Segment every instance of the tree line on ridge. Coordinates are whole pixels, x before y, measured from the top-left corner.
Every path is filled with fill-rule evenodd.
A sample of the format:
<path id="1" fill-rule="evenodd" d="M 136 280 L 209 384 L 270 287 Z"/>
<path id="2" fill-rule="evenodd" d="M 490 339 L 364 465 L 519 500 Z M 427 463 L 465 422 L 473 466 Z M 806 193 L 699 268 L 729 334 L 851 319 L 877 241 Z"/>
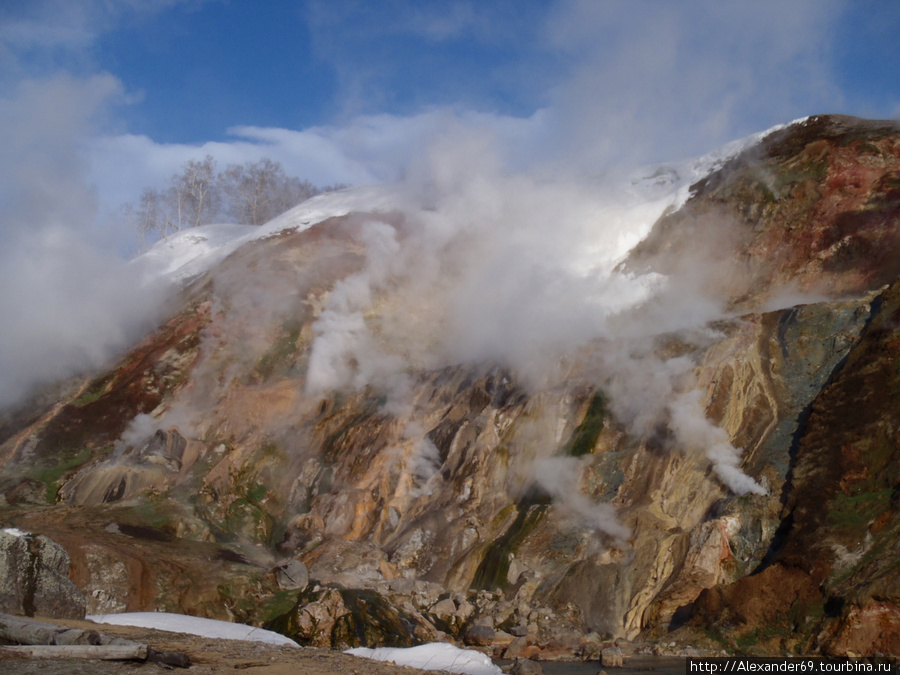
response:
<path id="1" fill-rule="evenodd" d="M 307 199 L 322 193 L 342 189 L 345 185 L 318 187 L 306 180 L 287 175 L 280 163 L 267 158 L 241 165 L 231 164 L 219 173 L 214 157 L 208 155 L 202 160 L 189 160 L 182 165 L 180 172 L 174 174 L 163 189 L 146 188 L 142 193 L 138 203 L 125 205 L 124 212 L 135 228 L 142 248 L 148 239 L 163 237 L 185 229 L 222 221 L 253 225 L 261 225 Z"/>

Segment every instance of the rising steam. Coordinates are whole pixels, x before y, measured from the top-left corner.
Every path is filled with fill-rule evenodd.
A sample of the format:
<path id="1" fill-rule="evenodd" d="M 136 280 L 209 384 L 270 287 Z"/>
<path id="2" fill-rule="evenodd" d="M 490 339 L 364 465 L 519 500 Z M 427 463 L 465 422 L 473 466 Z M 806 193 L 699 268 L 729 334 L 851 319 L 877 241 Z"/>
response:
<path id="1" fill-rule="evenodd" d="M 691 274 L 632 274 L 620 271 L 619 264 L 668 206 L 678 199 L 677 184 L 666 191 L 621 180 L 557 181 L 503 171 L 497 150 L 480 134 L 458 129 L 438 140 L 403 187 L 403 228 L 373 219 L 361 228 L 359 238 L 367 253 L 365 269 L 336 285 L 316 323 L 306 386 L 308 394 L 372 385 L 389 392 L 390 404 L 404 409 L 409 386 L 404 373 L 411 367 L 431 367 L 470 362 L 498 362 L 512 369 L 531 387 L 542 387 L 565 375 L 560 364 L 571 362 L 586 346 L 601 343 L 600 356 L 592 361 L 594 385 L 607 388 L 616 417 L 638 438 L 653 435 L 660 424 L 666 425 L 678 449 L 706 454 L 720 480 L 737 494 L 765 492 L 740 470 L 740 451 L 731 445 L 726 432 L 709 422 L 690 376 L 694 365 L 687 357 L 664 360 L 655 354 L 654 340 L 663 333 L 689 330 L 702 333 L 704 324 L 723 315 L 724 300 L 701 290 L 710 280 L 697 272 L 701 261 L 682 261 L 678 268 L 691 270 Z M 622 526 L 615 523 L 604 528 L 612 537 L 623 538 Z M 572 505 L 570 509 L 584 515 L 590 511 L 587 504 Z M 606 512 L 593 514 L 598 522 L 611 523 Z M 554 495 L 567 492 L 551 480 Z"/>
<path id="2" fill-rule="evenodd" d="M 121 94 L 119 82 L 107 74 L 81 80 L 67 76 L 23 82 L 0 97 L 0 144 L 4 149 L 0 164 L 0 314 L 3 324 L 0 334 L 0 406 L 21 403 L 36 387 L 104 366 L 151 328 L 160 317 L 163 296 L 159 289 L 143 286 L 126 263 L 109 251 L 113 246 L 98 207 L 95 191 L 85 180 L 87 164 L 82 141 L 109 102 Z"/>

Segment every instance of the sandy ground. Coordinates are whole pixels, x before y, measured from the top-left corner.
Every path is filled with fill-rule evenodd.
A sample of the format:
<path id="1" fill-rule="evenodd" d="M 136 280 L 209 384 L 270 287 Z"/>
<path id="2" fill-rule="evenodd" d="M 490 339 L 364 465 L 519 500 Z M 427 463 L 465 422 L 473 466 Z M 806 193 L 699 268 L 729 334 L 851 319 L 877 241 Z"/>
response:
<path id="1" fill-rule="evenodd" d="M 200 673 L 246 672 L 250 675 L 335 675 L 339 674 L 360 675 L 408 675 L 437 672 L 394 666 L 318 648 L 298 648 L 235 640 L 213 639 L 150 629 L 35 617 L 39 621 L 78 628 L 95 630 L 104 634 L 121 637 L 147 645 L 158 651 L 182 652 L 188 655 L 192 664 L 190 669 L 175 668 L 173 672 Z M 23 658 L 3 653 L 0 646 L 0 673 L 55 675 L 86 673 L 102 675 L 141 672 L 145 675 L 171 669 L 155 663 Z"/>

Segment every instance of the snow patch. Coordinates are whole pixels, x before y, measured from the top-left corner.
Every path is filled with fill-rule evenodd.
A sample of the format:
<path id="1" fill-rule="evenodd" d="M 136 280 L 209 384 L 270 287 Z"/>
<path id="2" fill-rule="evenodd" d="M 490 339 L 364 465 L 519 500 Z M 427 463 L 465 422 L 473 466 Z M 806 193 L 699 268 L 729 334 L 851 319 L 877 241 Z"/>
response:
<path id="1" fill-rule="evenodd" d="M 241 640 L 299 647 L 297 643 L 281 634 L 247 625 L 177 614 L 161 612 L 137 612 L 133 613 L 90 615 L 85 618 L 91 621 L 103 624 L 139 627 L 187 634 L 217 639 Z"/>
<path id="2" fill-rule="evenodd" d="M 391 662 L 399 666 L 407 666 L 423 670 L 435 670 L 451 673 L 467 675 L 501 675 L 502 671 L 485 654 L 472 650 L 465 650 L 446 643 L 430 643 L 409 648 L 358 648 L 346 650 L 345 653 L 360 657 L 383 662 Z"/>
<path id="3" fill-rule="evenodd" d="M 159 280 L 174 283 L 186 282 L 206 272 L 248 241 L 266 238 L 293 231 L 303 231 L 322 221 L 357 211 L 375 212 L 397 208 L 399 195 L 389 186 L 364 186 L 315 196 L 261 226 L 226 224 L 214 224 L 184 230 L 157 242 L 147 252 L 133 260 L 132 264 L 142 269 L 145 285 Z"/>
<path id="4" fill-rule="evenodd" d="M 675 198 L 671 205 L 673 211 L 679 210 L 692 195 L 690 187 L 700 180 L 719 170 L 729 161 L 747 149 L 758 144 L 771 134 L 795 124 L 805 124 L 808 118 L 800 118 L 788 124 L 777 125 L 765 130 L 731 142 L 706 155 L 681 162 L 657 167 L 650 167 L 637 172 L 632 181 L 637 184 L 663 186 L 669 186 L 674 189 Z"/>
<path id="5" fill-rule="evenodd" d="M 238 247 L 243 237 L 257 229 L 252 226 L 225 224 L 213 224 L 184 230 L 159 241 L 148 251 L 134 260 L 133 264 L 141 268 L 145 283 L 151 283 L 158 279 L 177 281 L 188 279 L 209 269 L 223 259 Z"/>
<path id="6" fill-rule="evenodd" d="M 12 536 L 21 538 L 22 537 L 26 537 L 31 535 L 26 532 L 20 530 L 16 528 L 3 528 L 3 532 Z"/>

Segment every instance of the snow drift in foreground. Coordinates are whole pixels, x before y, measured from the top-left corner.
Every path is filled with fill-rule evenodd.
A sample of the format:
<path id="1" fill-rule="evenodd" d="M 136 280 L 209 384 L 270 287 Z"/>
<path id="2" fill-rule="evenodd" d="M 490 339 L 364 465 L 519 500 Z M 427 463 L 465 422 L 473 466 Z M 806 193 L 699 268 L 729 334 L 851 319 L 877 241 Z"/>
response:
<path id="1" fill-rule="evenodd" d="M 182 633 L 204 637 L 219 639 L 241 640 L 299 647 L 297 643 L 281 634 L 247 625 L 177 614 L 160 612 L 138 612 L 132 613 L 89 615 L 87 619 L 96 623 L 125 626 L 130 626 Z"/>
<path id="2" fill-rule="evenodd" d="M 379 648 L 375 649 L 361 648 L 346 650 L 345 653 L 364 658 L 385 662 L 391 662 L 400 666 L 407 666 L 424 670 L 435 670 L 451 673 L 467 675 L 501 675 L 502 671 L 485 655 L 477 651 L 461 649 L 447 643 L 430 643 L 409 648 Z"/>
<path id="3" fill-rule="evenodd" d="M 103 624 L 139 627 L 180 633 L 216 639 L 243 640 L 278 645 L 299 646 L 296 642 L 278 633 L 242 624 L 163 612 L 136 612 L 132 613 L 93 615 L 85 617 L 92 622 Z M 347 654 L 378 661 L 391 662 L 424 670 L 435 670 L 464 675 L 499 675 L 503 672 L 485 655 L 477 651 L 461 649 L 449 644 L 432 643 L 410 648 L 382 648 L 374 649 L 360 648 L 345 650 Z"/>

